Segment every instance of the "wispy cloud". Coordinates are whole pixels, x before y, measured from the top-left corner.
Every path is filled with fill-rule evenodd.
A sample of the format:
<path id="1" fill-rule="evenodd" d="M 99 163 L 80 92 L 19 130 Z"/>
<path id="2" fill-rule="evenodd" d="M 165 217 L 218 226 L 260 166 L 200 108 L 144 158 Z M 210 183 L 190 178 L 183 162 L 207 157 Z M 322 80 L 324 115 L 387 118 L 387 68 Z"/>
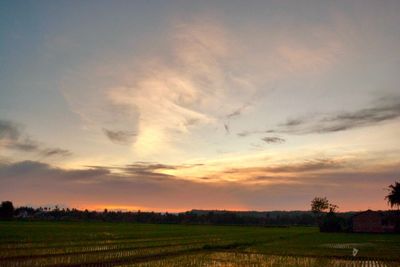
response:
<path id="1" fill-rule="evenodd" d="M 200 163 L 194 164 L 190 164 L 172 165 L 150 162 L 135 162 L 135 163 L 123 165 L 124 166 L 102 166 L 90 165 L 85 167 L 100 169 L 104 169 L 112 171 L 124 177 L 132 178 L 134 177 L 140 179 L 187 179 L 175 175 L 171 171 L 175 172 L 179 172 L 181 170 L 200 167 L 204 165 Z"/>
<path id="2" fill-rule="evenodd" d="M 323 133 L 336 132 L 348 130 L 361 127 L 372 126 L 382 122 L 398 118 L 400 117 L 400 97 L 395 97 L 391 98 L 384 98 L 380 99 L 371 107 L 366 108 L 353 111 L 343 112 L 339 112 L 331 114 L 317 116 L 316 119 L 312 117 L 308 119 L 304 118 L 306 117 L 289 120 L 285 123 L 281 124 L 277 129 L 270 130 L 270 132 L 278 132 L 296 134 Z"/>
<path id="3" fill-rule="evenodd" d="M 168 165 L 155 163 L 139 162 L 137 163 L 131 164 L 125 165 L 127 166 L 119 167 L 118 170 L 120 171 L 124 174 L 131 177 L 135 177 L 143 179 L 173 179 L 176 177 L 175 176 L 161 172 L 164 170 L 174 170 L 178 168 L 178 166 Z"/>
<path id="4" fill-rule="evenodd" d="M 136 133 L 129 131 L 121 131 L 123 130 L 115 131 L 103 128 L 103 131 L 107 138 L 114 143 L 124 145 L 130 144 L 135 136 L 136 136 Z"/>
<path id="5" fill-rule="evenodd" d="M 72 154 L 69 150 L 58 148 L 46 148 L 48 149 L 43 149 L 40 153 L 45 156 L 47 157 L 50 156 L 70 156 Z"/>
<path id="6" fill-rule="evenodd" d="M 283 143 L 287 140 L 284 139 L 279 137 L 265 137 L 261 139 L 263 141 L 269 144 L 272 143 L 278 144 Z"/>
<path id="7" fill-rule="evenodd" d="M 395 96 L 390 98 L 380 98 L 370 107 L 352 111 L 345 111 L 335 112 L 328 114 L 315 114 L 307 116 L 302 116 L 295 118 L 289 118 L 286 122 L 279 124 L 276 128 L 265 130 L 253 130 L 243 131 L 237 134 L 240 137 L 244 137 L 255 134 L 275 133 L 303 135 L 304 134 L 320 134 L 344 131 L 362 127 L 373 126 L 383 122 L 396 119 L 400 117 L 400 96 Z"/>
<path id="8" fill-rule="evenodd" d="M 175 25 L 169 45 L 168 61 L 163 55 L 147 60 L 146 64 L 141 63 L 132 86 L 127 87 L 111 88 L 107 94 L 114 105 L 129 105 L 137 109 L 140 115 L 140 119 L 138 127 L 138 134 L 134 146 L 137 152 L 142 154 L 157 153 L 161 148 L 165 151 L 172 148 L 171 146 L 176 140 L 176 136 L 182 134 L 190 134 L 193 128 L 203 125 L 215 123 L 217 114 L 213 114 L 220 102 L 220 98 L 224 96 L 227 85 L 224 76 L 224 70 L 222 66 L 229 49 L 226 43 L 224 29 L 212 24 L 206 20 L 199 23 L 183 23 Z"/>
<path id="9" fill-rule="evenodd" d="M 306 160 L 302 162 L 298 163 L 288 164 L 283 164 L 279 166 L 267 167 L 263 170 L 270 172 L 276 173 L 280 173 L 284 172 L 286 173 L 290 172 L 291 173 L 308 172 L 326 170 L 335 170 L 345 167 L 348 163 L 342 160 L 333 159 L 319 158 L 315 158 L 317 159 Z"/>
<path id="10" fill-rule="evenodd" d="M 201 141 L 198 133 L 206 129 L 218 132 L 219 128 L 229 131 L 229 119 L 237 118 L 248 108 L 257 89 L 253 82 L 254 78 L 246 74 L 232 58 L 237 55 L 237 45 L 224 25 L 206 16 L 197 17 L 186 21 L 173 21 L 167 29 L 169 38 L 163 39 L 162 49 L 153 49 L 151 54 L 136 55 L 125 65 L 121 67 L 119 63 L 115 63 L 118 70 L 113 71 L 114 65 L 107 66 L 112 70 L 102 76 L 85 69 L 90 75 L 111 77 L 114 82 L 99 86 L 94 89 L 76 90 L 64 90 L 65 97 L 73 109 L 91 129 L 103 129 L 103 133 L 114 143 L 123 144 L 130 144 L 135 153 L 150 160 L 162 150 L 164 154 L 173 154 L 181 152 L 182 144 L 192 137 L 197 139 L 191 143 Z M 64 88 L 83 86 L 67 81 Z M 128 133 L 136 133 L 135 138 L 128 138 Z"/>
<path id="11" fill-rule="evenodd" d="M 10 142 L 5 146 L 8 148 L 18 150 L 25 152 L 34 152 L 39 150 L 40 149 L 39 146 L 40 146 L 38 142 L 34 141 L 28 137 L 27 138 L 14 142 Z"/>
<path id="12" fill-rule="evenodd" d="M 230 121 L 233 119 L 240 117 L 246 109 L 248 109 L 253 105 L 253 101 L 250 101 L 246 103 L 235 109 L 231 112 L 225 115 L 224 121 L 224 128 L 227 134 L 230 134 Z"/>
<path id="13" fill-rule="evenodd" d="M 281 61 L 281 65 L 289 71 L 294 72 L 302 71 L 315 72 L 321 71 L 321 70 L 333 65 L 343 53 L 343 44 L 337 40 L 333 40 L 334 36 L 327 36 L 325 32 L 325 36 L 320 36 L 321 40 L 319 40 L 323 45 L 316 47 L 311 47 L 304 44 L 300 44 L 294 40 L 290 40 L 290 38 L 277 47 L 276 52 L 280 57 Z M 311 34 L 318 35 L 324 35 L 320 33 L 311 31 Z"/>
<path id="14" fill-rule="evenodd" d="M 230 113 L 229 112 L 226 116 L 227 119 L 229 119 L 240 116 L 244 111 L 252 105 L 252 102 L 248 102 L 244 104 L 238 108 L 234 110 Z"/>
<path id="15" fill-rule="evenodd" d="M 349 166 L 349 162 L 340 159 L 330 158 L 314 158 L 310 159 L 298 160 L 286 163 L 266 163 L 267 166 L 241 167 L 242 168 L 228 168 L 219 173 L 211 176 L 221 176 L 228 180 L 247 182 L 265 182 L 270 184 L 283 183 L 307 183 L 307 181 L 302 179 L 302 177 L 321 177 L 331 172 L 335 172 L 340 170 L 344 170 Z M 264 177 L 261 179 L 258 177 Z"/>
<path id="16" fill-rule="evenodd" d="M 228 123 L 224 123 L 224 128 L 227 134 L 230 134 L 230 127 Z"/>
<path id="17" fill-rule="evenodd" d="M 18 127 L 18 125 L 10 121 L 4 120 L 0 120 L 0 138 L 3 142 L 6 140 L 15 140 L 19 139 L 20 135 L 20 127 Z"/>
<path id="18" fill-rule="evenodd" d="M 67 156 L 71 155 L 71 152 L 67 150 L 59 148 L 49 148 L 37 141 L 33 139 L 23 132 L 22 126 L 14 122 L 5 120 L 0 120 L 0 147 L 2 147 L 13 150 L 36 153 L 39 155 L 46 157 L 55 156 Z"/>

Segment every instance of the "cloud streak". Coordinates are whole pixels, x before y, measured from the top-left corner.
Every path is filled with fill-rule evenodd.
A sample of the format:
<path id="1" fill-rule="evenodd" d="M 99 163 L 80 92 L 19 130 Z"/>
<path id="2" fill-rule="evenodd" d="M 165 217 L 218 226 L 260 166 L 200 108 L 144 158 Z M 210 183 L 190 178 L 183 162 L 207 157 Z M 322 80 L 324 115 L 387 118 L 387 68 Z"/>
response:
<path id="1" fill-rule="evenodd" d="M 64 156 L 62 157 L 70 156 L 72 154 L 69 150 L 58 148 L 46 148 L 48 149 L 43 149 L 40 153 L 45 156 L 47 157 L 52 156 Z"/>
<path id="2" fill-rule="evenodd" d="M 280 144 L 285 142 L 286 140 L 282 138 L 278 137 L 265 137 L 261 139 L 263 141 L 269 144 Z"/>
<path id="3" fill-rule="evenodd" d="M 132 143 L 133 138 L 136 136 L 136 133 L 129 131 L 120 131 L 122 130 L 116 131 L 110 130 L 103 128 L 103 131 L 107 138 L 112 142 L 116 144 L 126 145 Z"/>
<path id="4" fill-rule="evenodd" d="M 255 134 L 275 133 L 300 135 L 311 134 L 321 134 L 345 131 L 363 127 L 374 126 L 384 122 L 396 119 L 400 117 L 400 96 L 396 96 L 391 98 L 382 98 L 377 101 L 370 107 L 352 111 L 344 111 L 328 114 L 315 114 L 308 116 L 304 116 L 288 119 L 286 122 L 279 124 L 276 128 L 265 130 L 242 131 L 236 135 L 240 137 L 244 137 Z"/>
<path id="5" fill-rule="evenodd" d="M 4 120 L 0 120 L 0 147 L 23 152 L 29 152 L 38 154 L 45 157 L 60 156 L 64 157 L 69 156 L 72 154 L 70 151 L 64 149 L 58 148 L 49 148 L 43 145 L 37 141 L 32 139 L 26 134 L 22 131 L 22 127 L 18 124 L 11 121 Z"/>
<path id="6" fill-rule="evenodd" d="M 271 130 L 268 132 L 279 132 L 293 134 L 327 133 L 344 131 L 356 128 L 371 126 L 373 126 L 386 121 L 395 119 L 400 117 L 400 97 L 395 97 L 391 98 L 385 98 L 381 99 L 371 107 L 349 112 L 338 112 L 333 114 L 329 114 L 324 116 L 320 116 L 316 119 L 308 120 L 304 118 L 298 118 L 287 122 L 280 125 L 278 129 Z"/>

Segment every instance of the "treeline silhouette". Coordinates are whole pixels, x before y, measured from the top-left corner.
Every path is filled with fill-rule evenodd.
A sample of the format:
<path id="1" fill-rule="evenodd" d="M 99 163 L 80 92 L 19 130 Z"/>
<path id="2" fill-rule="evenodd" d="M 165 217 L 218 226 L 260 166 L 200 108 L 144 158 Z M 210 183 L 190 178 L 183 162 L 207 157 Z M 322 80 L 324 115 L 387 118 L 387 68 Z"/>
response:
<path id="1" fill-rule="evenodd" d="M 138 211 L 134 212 L 130 211 L 93 211 L 54 207 L 55 208 L 47 208 L 19 207 L 15 209 L 10 201 L 4 201 L 0 209 L 0 218 L 4 220 L 34 220 L 57 221 L 86 221 L 119 222 L 153 223 L 176 224 L 203 224 L 226 225 L 241 225 L 284 226 L 298 225 L 303 226 L 316 226 L 315 216 L 309 211 L 271 211 L 267 212 L 245 211 L 224 211 L 194 210 L 178 213 L 170 213 L 148 212 Z M 352 214 L 344 212 L 341 216 L 348 217 Z"/>
<path id="2" fill-rule="evenodd" d="M 315 220 L 312 214 L 308 212 L 301 214 L 293 214 L 290 212 L 282 212 L 272 215 L 265 211 L 264 216 L 254 216 L 250 214 L 240 214 L 230 211 L 209 211 L 198 213 L 194 211 L 190 211 L 179 213 L 168 213 L 148 212 L 136 211 L 138 212 L 108 211 L 94 211 L 71 209 L 62 209 L 44 210 L 23 207 L 16 209 L 16 214 L 21 214 L 21 211 L 27 211 L 24 215 L 16 216 L 17 219 L 45 220 L 68 221 L 94 221 L 117 222 L 157 223 L 190 224 L 210 224 L 233 225 L 279 225 L 283 226 L 288 225 L 315 225 Z"/>

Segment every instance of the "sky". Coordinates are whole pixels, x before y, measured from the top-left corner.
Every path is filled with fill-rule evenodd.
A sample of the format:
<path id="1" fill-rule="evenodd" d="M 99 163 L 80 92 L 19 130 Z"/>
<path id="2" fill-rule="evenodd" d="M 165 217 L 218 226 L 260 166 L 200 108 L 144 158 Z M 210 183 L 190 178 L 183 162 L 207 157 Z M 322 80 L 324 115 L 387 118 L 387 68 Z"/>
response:
<path id="1" fill-rule="evenodd" d="M 0 200 L 12 200 L 17 205 L 57 205 L 75 208 L 170 211 L 174 212 L 195 209 L 258 210 L 308 210 L 313 197 L 325 196 L 342 210 L 389 209 L 385 199 L 388 186 L 400 178 L 400 1 L 285 1 L 238 1 L 232 0 L 210 1 L 62 1 L 33 1 L 7 0 L 0 3 Z"/>

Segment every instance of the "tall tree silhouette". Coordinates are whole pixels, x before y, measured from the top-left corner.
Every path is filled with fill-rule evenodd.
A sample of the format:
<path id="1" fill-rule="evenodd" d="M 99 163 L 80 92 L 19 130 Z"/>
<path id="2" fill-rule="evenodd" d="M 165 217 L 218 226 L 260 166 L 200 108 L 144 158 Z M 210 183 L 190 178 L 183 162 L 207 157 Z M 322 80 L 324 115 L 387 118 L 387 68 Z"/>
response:
<path id="1" fill-rule="evenodd" d="M 390 206 L 392 207 L 397 206 L 398 210 L 400 206 L 400 183 L 396 181 L 394 185 L 389 185 L 389 193 L 385 198 Z"/>

